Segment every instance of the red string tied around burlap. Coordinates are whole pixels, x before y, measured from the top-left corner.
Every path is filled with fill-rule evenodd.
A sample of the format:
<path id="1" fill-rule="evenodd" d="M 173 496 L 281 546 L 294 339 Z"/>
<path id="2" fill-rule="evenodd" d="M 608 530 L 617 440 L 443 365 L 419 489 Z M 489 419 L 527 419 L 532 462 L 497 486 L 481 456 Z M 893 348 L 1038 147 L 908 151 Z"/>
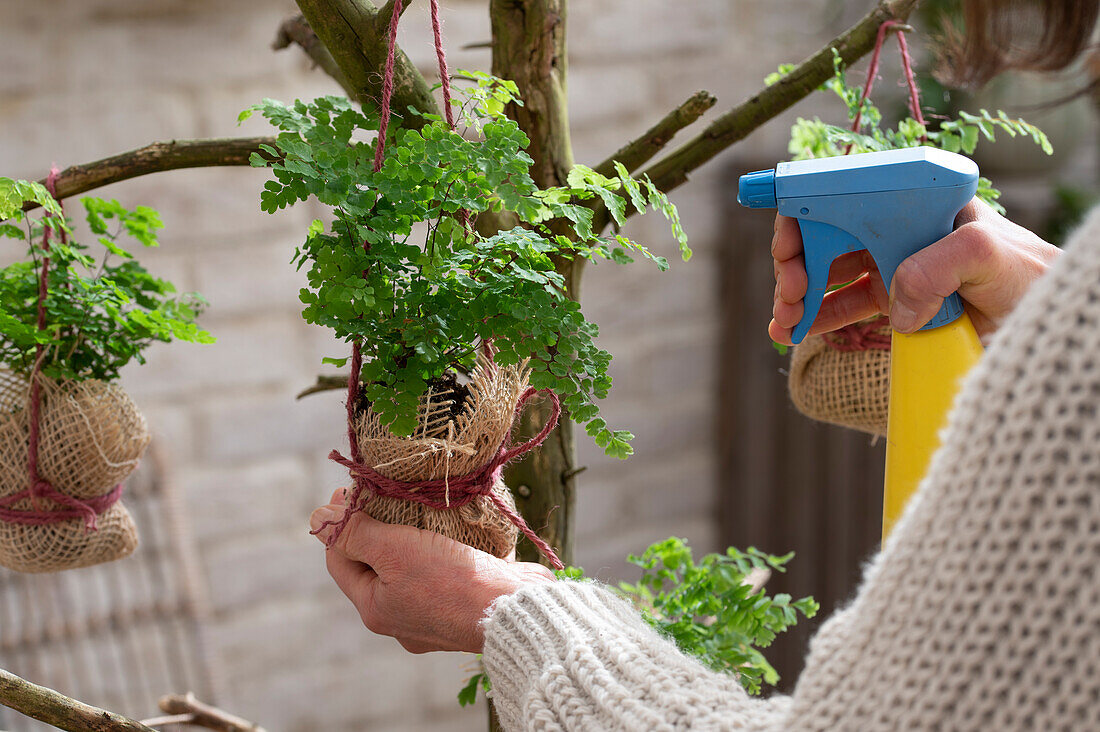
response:
<path id="1" fill-rule="evenodd" d="M 823 334 L 823 338 L 826 344 L 835 350 L 845 352 L 875 350 L 890 350 L 892 341 L 888 321 L 885 316 L 851 324 L 832 332 Z"/>
<path id="2" fill-rule="evenodd" d="M 28 487 L 22 491 L 0 499 L 0 520 L 25 525 L 43 525 L 83 518 L 86 532 L 98 531 L 98 515 L 106 511 L 120 499 L 123 487 L 120 483 L 108 493 L 88 499 L 80 499 L 61 493 L 38 473 L 41 411 L 41 385 L 39 380 L 45 348 L 39 343 L 36 352 L 36 358 L 30 378 L 28 441 Z M 49 247 L 52 230 L 48 223 L 43 227 L 42 258 L 39 280 L 37 316 L 37 327 L 40 331 L 46 329 L 46 301 L 48 293 Z M 56 181 L 60 170 L 54 164 L 46 180 L 46 187 L 52 197 L 57 198 Z M 43 508 L 39 499 L 52 501 L 66 507 L 59 509 Z M 25 499 L 30 499 L 33 509 L 16 509 L 11 507 Z M 67 242 L 64 228 L 58 228 L 62 244 Z"/>
<path id="3" fill-rule="evenodd" d="M 82 518 L 87 532 L 98 531 L 97 517 L 106 511 L 119 501 L 123 490 L 123 485 L 119 484 L 109 493 L 82 500 L 60 493 L 47 481 L 39 479 L 34 485 L 18 493 L 0 499 L 0 521 L 26 525 L 44 525 Z M 66 506 L 66 509 L 50 509 L 22 510 L 9 508 L 25 498 L 44 498 Z"/>
<path id="4" fill-rule="evenodd" d="M 394 498 L 415 502 L 436 510 L 454 510 L 466 505 L 481 496 L 488 497 L 500 512 L 528 538 L 548 560 L 553 568 L 562 570 L 564 566 L 552 548 L 533 531 L 519 514 L 504 502 L 492 489 L 500 479 L 506 464 L 539 446 L 556 426 L 561 412 L 560 402 L 554 392 L 528 387 L 517 402 L 515 413 L 517 419 L 529 400 L 539 394 L 544 394 L 551 399 L 552 413 L 542 429 L 535 437 L 519 445 L 510 445 L 510 437 L 504 439 L 493 458 L 476 471 L 466 475 L 433 480 L 403 481 L 389 478 L 358 460 L 350 460 L 334 449 L 329 455 L 330 459 L 348 468 L 355 481 L 354 487 L 345 498 L 345 512 L 338 521 L 326 521 L 314 533 L 318 533 L 330 526 L 334 527 L 326 542 L 330 546 L 337 540 L 353 515 L 375 496 Z"/>

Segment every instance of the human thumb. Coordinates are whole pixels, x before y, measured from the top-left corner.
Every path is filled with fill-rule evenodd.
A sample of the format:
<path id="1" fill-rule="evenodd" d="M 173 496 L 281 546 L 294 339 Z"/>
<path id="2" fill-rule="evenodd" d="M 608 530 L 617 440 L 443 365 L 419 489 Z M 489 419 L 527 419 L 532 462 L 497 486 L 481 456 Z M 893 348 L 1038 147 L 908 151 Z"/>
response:
<path id="1" fill-rule="evenodd" d="M 936 243 L 917 252 L 906 259 L 896 269 L 890 288 L 890 317 L 893 328 L 902 333 L 914 332 L 925 325 L 936 315 L 946 297 L 959 289 L 972 265 L 967 246 L 961 240 L 960 229 Z"/>

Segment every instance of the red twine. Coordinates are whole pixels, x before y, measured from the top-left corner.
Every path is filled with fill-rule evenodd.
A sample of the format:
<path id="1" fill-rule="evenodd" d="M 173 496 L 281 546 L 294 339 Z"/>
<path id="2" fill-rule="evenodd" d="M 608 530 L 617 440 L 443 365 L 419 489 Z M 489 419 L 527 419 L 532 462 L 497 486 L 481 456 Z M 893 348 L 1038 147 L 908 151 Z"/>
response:
<path id="1" fill-rule="evenodd" d="M 823 335 L 826 344 L 835 350 L 847 352 L 854 351 L 879 350 L 891 350 L 891 333 L 882 331 L 887 323 L 885 318 L 876 318 L 868 321 L 850 324 L 837 330 Z"/>
<path id="2" fill-rule="evenodd" d="M 29 408 L 28 461 L 28 487 L 22 491 L 0 499 L 0 520 L 25 525 L 44 525 L 83 517 L 86 532 L 98 531 L 97 516 L 107 510 L 119 500 L 124 486 L 120 484 L 107 494 L 82 500 L 59 492 L 38 473 L 38 458 L 40 434 L 40 409 L 41 389 L 39 378 L 45 349 L 40 343 L 36 350 L 36 358 L 31 375 L 31 388 Z M 48 292 L 49 246 L 52 230 L 48 223 L 44 227 L 42 244 L 43 254 L 39 282 L 37 317 L 37 328 L 44 331 L 46 325 L 46 300 Z M 59 169 L 54 165 L 46 180 L 46 187 L 52 197 L 57 198 L 56 185 Z M 47 499 L 67 507 L 63 509 L 43 509 L 38 499 Z M 34 510 L 15 509 L 10 507 L 28 497 Z M 66 243 L 66 233 L 62 227 L 58 231 L 62 244 Z"/>
<path id="3" fill-rule="evenodd" d="M 330 525 L 334 528 L 327 541 L 330 546 L 336 541 L 356 511 L 360 510 L 375 496 L 388 497 L 415 502 L 437 510 L 452 510 L 467 505 L 479 496 L 488 497 L 499 511 L 529 539 L 549 561 L 553 568 L 562 570 L 564 566 L 551 547 L 532 530 L 518 513 L 504 502 L 493 490 L 507 463 L 539 446 L 556 426 L 561 412 L 559 399 L 552 392 L 528 387 L 517 403 L 516 414 L 517 419 L 529 400 L 540 393 L 546 394 L 552 401 L 552 413 L 540 432 L 533 438 L 519 445 L 509 445 L 509 437 L 500 445 L 495 456 L 475 472 L 466 475 L 433 480 L 411 481 L 395 480 L 380 473 L 358 460 L 349 460 L 334 449 L 330 454 L 330 459 L 348 468 L 355 480 L 355 486 L 345 500 L 345 512 L 339 521 L 325 521 L 313 534 L 319 533 Z"/>
<path id="4" fill-rule="evenodd" d="M 861 323 L 854 323 L 825 335 L 825 343 L 837 351 L 889 350 L 891 346 L 891 337 L 889 333 L 881 333 L 884 324 L 880 318 Z M 888 20 L 881 24 L 878 30 L 875 46 L 868 66 L 867 77 L 860 101 L 860 106 L 851 128 L 853 132 L 858 132 L 860 128 L 863 102 L 867 101 L 877 77 L 881 51 L 887 31 L 892 27 L 902 25 L 898 20 Z M 902 66 L 909 94 L 909 108 L 915 120 L 923 126 L 927 125 L 921 110 L 920 99 L 904 32 L 898 28 L 896 32 L 898 40 Z M 853 145 L 849 144 L 845 151 L 845 155 L 851 152 Z"/>
<path id="5" fill-rule="evenodd" d="M 885 38 L 886 32 L 892 27 L 902 25 L 898 20 L 889 20 L 880 25 L 877 35 L 876 42 L 868 67 L 867 78 L 861 97 L 860 106 L 851 128 L 853 132 L 858 132 L 861 124 L 862 107 L 864 102 L 868 99 L 877 76 L 881 51 Z M 899 29 L 896 33 L 898 40 L 902 65 L 909 93 L 909 106 L 915 120 L 922 125 L 926 125 L 921 109 L 919 94 L 912 68 L 912 63 L 903 31 Z M 851 151 L 853 145 L 849 144 L 846 154 Z"/>
<path id="6" fill-rule="evenodd" d="M 317 534 L 330 526 L 334 527 L 326 542 L 329 547 L 334 544 L 356 511 L 360 510 L 375 496 L 391 497 L 416 502 L 434 509 L 458 509 L 482 495 L 488 497 L 498 510 L 532 542 L 555 569 L 563 569 L 564 565 L 550 546 L 530 528 L 521 515 L 505 503 L 493 490 L 507 463 L 539 446 L 556 426 L 561 412 L 560 402 L 553 392 L 529 387 L 519 399 L 515 412 L 517 418 L 529 400 L 541 392 L 547 394 L 552 401 L 552 414 L 537 436 L 522 444 L 509 446 L 510 438 L 505 438 L 494 457 L 478 470 L 467 475 L 437 480 L 404 482 L 389 478 L 363 463 L 359 455 L 358 441 L 354 426 L 362 359 L 360 341 L 354 341 L 352 349 L 347 395 L 348 440 L 352 459 L 347 458 L 334 449 L 328 458 L 348 468 L 354 480 L 354 487 L 345 500 L 345 512 L 339 521 L 325 521 L 313 534 Z M 382 86 L 379 131 L 376 143 L 374 171 L 380 172 L 383 162 L 392 101 L 397 31 L 403 0 L 395 0 L 389 31 L 389 44 Z M 449 74 L 442 38 L 438 0 L 431 0 L 431 15 L 435 45 L 439 67 L 446 120 L 453 130 L 454 124 Z M 457 213 L 465 230 L 470 228 L 468 212 L 464 209 Z M 491 363 L 492 348 L 485 347 Z"/>

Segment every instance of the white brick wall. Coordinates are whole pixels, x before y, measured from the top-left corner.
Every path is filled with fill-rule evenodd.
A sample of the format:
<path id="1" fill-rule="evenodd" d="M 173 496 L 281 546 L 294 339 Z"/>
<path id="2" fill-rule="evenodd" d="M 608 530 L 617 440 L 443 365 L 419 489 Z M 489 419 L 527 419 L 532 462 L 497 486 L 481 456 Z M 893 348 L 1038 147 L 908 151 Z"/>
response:
<path id="1" fill-rule="evenodd" d="M 316 209 L 307 205 L 272 217 L 259 212 L 260 170 L 176 171 L 116 185 L 98 193 L 157 207 L 167 223 L 161 248 L 145 257 L 150 267 L 206 294 L 213 305 L 203 323 L 220 338 L 217 345 L 154 347 L 146 367 L 127 369 L 124 382 L 145 409 L 185 495 L 215 609 L 212 633 L 228 681 L 219 703 L 276 730 L 476 730 L 484 728 L 484 710 L 460 710 L 454 700 L 467 659 L 451 655 L 411 657 L 389 639 L 372 637 L 324 572 L 321 547 L 306 534 L 306 516 L 347 476 L 324 458 L 330 448 L 343 446 L 342 412 L 338 393 L 295 402 L 294 393 L 313 382 L 321 356 L 343 353 L 326 334 L 301 324 L 290 254 Z M 268 47 L 280 20 L 295 10 L 291 0 L 160 0 L 57 0 L 46 4 L 0 0 L 0 175 L 41 177 L 50 165 L 84 162 L 160 139 L 263 133 L 262 120 L 236 126 L 236 112 L 265 96 L 288 99 L 338 91 L 294 50 L 273 53 Z M 719 161 L 700 171 L 675 196 L 697 255 L 689 265 L 674 259 L 674 245 L 661 218 L 632 221 L 627 232 L 674 261 L 666 274 L 640 263 L 631 268 L 591 267 L 585 275 L 584 304 L 604 330 L 600 341 L 614 353 L 615 387 L 605 406 L 609 423 L 635 431 L 637 455 L 625 462 L 613 461 L 582 440 L 577 562 L 608 580 L 627 573 L 624 556 L 672 533 L 688 537 L 699 550 L 717 549 L 713 507 L 717 303 L 715 253 L 722 244 Z M 834 2 L 761 0 L 575 0 L 571 10 L 570 98 L 577 160 L 594 164 L 701 87 L 721 99 L 708 119 L 745 97 L 778 62 L 798 60 L 850 19 L 829 16 Z M 487 68 L 488 52 L 458 47 L 490 38 L 484 0 L 449 0 L 444 10 L 452 66 Z M 435 67 L 423 2 L 415 4 L 403 21 L 402 42 L 413 58 L 429 72 Z M 796 110 L 753 137 L 754 156 L 782 157 L 786 128 Z"/>

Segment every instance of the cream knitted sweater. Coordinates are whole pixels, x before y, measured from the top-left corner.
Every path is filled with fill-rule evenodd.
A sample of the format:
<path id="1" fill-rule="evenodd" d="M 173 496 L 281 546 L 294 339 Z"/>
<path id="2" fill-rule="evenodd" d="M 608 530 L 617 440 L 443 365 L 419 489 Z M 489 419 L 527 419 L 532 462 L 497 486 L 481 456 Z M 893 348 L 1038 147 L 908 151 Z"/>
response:
<path id="1" fill-rule="evenodd" d="M 812 643 L 807 664 L 791 697 L 750 698 L 733 678 L 708 671 L 651 630 L 627 604 L 599 585 L 564 582 L 529 587 L 497 601 L 485 621 L 484 662 L 491 679 L 496 706 L 506 729 L 571 730 L 1100 730 L 1100 211 L 1093 212 L 1053 269 L 1030 289 L 963 386 L 931 470 L 881 553 L 874 559 L 853 602 L 824 623 Z"/>

